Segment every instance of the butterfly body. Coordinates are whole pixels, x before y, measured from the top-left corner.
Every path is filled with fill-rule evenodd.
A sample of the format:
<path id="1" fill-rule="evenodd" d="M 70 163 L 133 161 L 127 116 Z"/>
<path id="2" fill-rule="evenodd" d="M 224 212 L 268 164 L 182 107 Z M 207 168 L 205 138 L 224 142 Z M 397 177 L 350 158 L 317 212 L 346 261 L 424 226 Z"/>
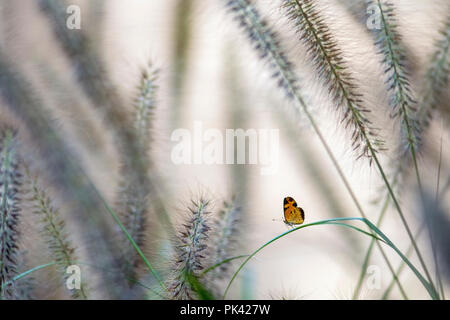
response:
<path id="1" fill-rule="evenodd" d="M 291 197 L 287 197 L 285 198 L 284 199 L 283 205 L 284 215 L 284 222 L 288 225 L 292 226 L 294 225 L 298 225 L 303 223 L 305 218 L 304 211 L 302 208 L 298 207 L 298 206 L 295 200 Z"/>

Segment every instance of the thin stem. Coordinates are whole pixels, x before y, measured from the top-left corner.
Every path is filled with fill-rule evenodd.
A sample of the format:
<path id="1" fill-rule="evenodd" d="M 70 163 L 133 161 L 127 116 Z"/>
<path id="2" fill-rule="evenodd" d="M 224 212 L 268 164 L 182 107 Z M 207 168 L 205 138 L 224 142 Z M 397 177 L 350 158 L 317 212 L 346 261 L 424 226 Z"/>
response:
<path id="1" fill-rule="evenodd" d="M 252 258 L 259 252 L 266 247 L 277 240 L 291 233 L 300 229 L 312 226 L 321 225 L 326 223 L 326 221 L 318 221 L 319 222 L 315 222 L 307 224 L 302 225 L 298 227 L 293 228 L 279 235 L 267 242 L 252 253 L 252 254 L 248 255 L 247 259 L 242 263 L 232 277 L 227 286 L 223 295 L 222 299 L 225 300 L 227 294 L 233 282 L 237 275 L 249 261 Z M 360 220 L 360 218 L 338 218 L 334 219 L 326 220 L 328 221 L 340 221 L 347 220 L 345 221 L 354 220 Z M 343 225 L 345 224 L 340 224 Z"/>
<path id="2" fill-rule="evenodd" d="M 373 238 L 366 253 L 366 254 L 356 288 L 353 295 L 353 301 L 359 296 L 362 285 L 367 269 L 367 268 L 373 249 L 375 243 Z M 382 222 L 389 207 L 390 198 L 389 194 L 387 194 L 377 222 L 375 227 L 379 228 Z M 405 300 L 408 300 L 407 294 L 403 288 L 398 277 L 397 277 L 395 272 L 390 264 L 387 264 L 390 270 L 393 275 L 394 282 L 398 285 L 400 292 Z M 384 252 L 381 253 L 384 254 Z"/>
<path id="3" fill-rule="evenodd" d="M 404 216 L 404 215 L 396 197 L 395 196 L 391 186 L 377 157 L 370 144 L 368 144 L 370 151 L 372 152 L 373 158 L 377 166 L 391 197 L 398 212 L 404 226 L 413 245 L 422 266 L 426 275 L 428 280 L 432 286 L 434 290 L 436 290 L 423 258 L 418 247 L 416 243 L 413 235 Z"/>
<path id="4" fill-rule="evenodd" d="M 401 58 L 399 55 L 398 49 L 394 48 L 395 44 L 392 39 L 396 36 L 395 27 L 393 27 L 389 21 L 387 21 L 385 8 L 382 4 L 380 0 L 378 0 L 377 3 L 379 9 L 383 27 L 383 32 L 386 40 L 384 42 L 387 50 L 385 52 L 385 61 L 391 61 L 392 77 L 394 82 L 391 86 L 392 90 L 395 87 L 398 91 L 398 101 L 394 102 L 394 108 L 400 106 L 400 113 L 407 135 L 409 148 L 413 162 L 417 180 L 422 200 L 424 200 L 424 196 L 421 181 L 417 160 L 415 146 L 416 139 L 413 136 L 411 121 L 409 113 L 412 110 L 410 105 L 411 101 L 406 92 L 408 89 L 408 82 L 401 80 L 403 73 L 402 68 L 400 64 Z M 404 216 L 383 171 L 378 159 L 374 155 L 374 159 L 393 199 L 395 205 L 407 232 L 412 242 L 423 269 L 430 283 L 434 286 L 433 282 L 427 267 Z M 369 147 L 372 153 L 372 148 L 369 141 Z"/>
<path id="5" fill-rule="evenodd" d="M 353 201 L 356 206 L 362 217 L 368 219 L 364 212 L 350 185 L 332 152 L 329 147 L 316 123 L 314 119 L 304 104 L 303 100 L 298 99 L 298 103 L 302 105 L 303 109 L 321 142 L 331 160 Z M 377 241 L 377 245 L 386 263 L 394 276 L 395 276 L 395 272 L 388 258 L 380 244 Z M 403 289 L 401 284 L 397 278 L 397 283 L 401 292 L 405 293 L 403 298 L 407 299 L 406 294 Z M 295 95 L 296 99 L 298 97 Z"/>
<path id="6" fill-rule="evenodd" d="M 328 145 L 324 137 L 312 116 L 296 85 L 296 77 L 291 76 L 289 68 L 285 68 L 291 64 L 280 54 L 281 50 L 278 48 L 278 44 L 274 39 L 271 32 L 267 32 L 266 25 L 260 20 L 256 10 L 246 1 L 237 1 L 238 9 L 246 13 L 242 22 L 250 31 L 251 39 L 259 43 L 256 49 L 261 50 L 263 47 L 263 55 L 269 59 L 272 65 L 277 71 L 277 75 L 280 79 L 279 83 L 282 83 L 283 88 L 288 92 L 288 96 L 294 100 L 297 113 L 300 105 L 310 122 L 313 128 L 326 151 L 352 199 L 362 217 L 367 218 L 339 164 Z M 367 136 L 366 128 L 362 126 L 361 121 L 357 121 L 357 125 L 360 132 L 364 133 L 364 137 L 374 155 L 374 151 Z M 324 55 L 336 78 L 340 79 L 334 66 L 328 55 Z M 338 81 L 346 100 L 351 104 L 349 95 L 343 86 L 342 81 Z M 361 115 L 351 106 L 351 110 L 354 118 L 360 120 Z M 321 45 L 321 50 L 326 51 L 321 42 L 317 41 Z M 318 38 L 317 33 L 314 37 Z M 310 27 L 315 32 L 314 28 Z M 381 246 L 378 247 L 382 250 Z"/>
<path id="7" fill-rule="evenodd" d="M 135 241 L 131 236 L 122 223 L 117 215 L 102 196 L 96 186 L 90 180 L 87 175 L 81 167 L 78 167 L 81 173 L 87 177 L 87 181 L 91 186 L 96 194 L 103 203 L 105 207 L 108 212 L 125 235 L 127 239 L 131 244 L 137 252 L 144 262 L 147 267 L 158 282 L 163 290 L 167 289 L 164 283 L 156 271 L 150 263 L 144 254 Z"/>
<path id="8" fill-rule="evenodd" d="M 259 252 L 266 247 L 277 240 L 295 231 L 308 227 L 320 225 L 333 224 L 351 228 L 372 237 L 382 241 L 393 249 L 411 269 L 429 293 L 431 298 L 437 299 L 436 292 L 429 282 L 425 279 L 417 269 L 383 232 L 382 232 L 372 223 L 368 219 L 362 218 L 339 218 L 335 219 L 329 219 L 315 222 L 299 226 L 283 233 L 277 236 L 264 244 L 252 253 L 240 266 L 234 274 L 227 286 L 222 299 L 225 299 L 227 293 L 232 283 L 238 274 L 251 258 L 255 256 Z M 377 235 L 371 234 L 353 226 L 342 222 L 343 221 L 360 221 L 364 223 L 369 227 L 371 231 L 374 231 Z"/>
<path id="9" fill-rule="evenodd" d="M 362 136 L 363 140 L 364 140 L 370 156 L 374 161 L 391 196 L 407 232 L 413 244 L 419 258 L 421 264 L 427 276 L 428 280 L 432 283 L 428 270 L 417 245 L 414 241 L 413 236 L 395 195 L 377 156 L 377 152 L 372 144 L 372 142 L 365 127 L 364 128 L 359 120 L 356 124 L 357 128 Z M 354 118 L 358 118 L 359 116 L 358 112 L 354 107 L 352 101 L 349 96 L 349 93 L 346 88 L 336 69 L 328 55 L 328 51 L 324 46 L 318 34 L 299 1 L 295 0 L 296 4 L 307 24 L 314 37 L 316 42 L 324 56 L 325 61 L 328 65 L 335 79 L 338 79 L 337 83 L 347 103 Z M 415 153 L 413 150 L 412 155 L 415 162 L 417 175 L 418 171 L 417 163 L 415 160 Z M 407 122 L 408 134 L 411 137 L 409 122 Z M 418 178 L 418 179 L 420 183 L 420 178 Z"/>
<path id="10" fill-rule="evenodd" d="M 396 278 L 392 278 L 391 282 L 381 298 L 382 300 L 386 300 L 388 297 L 392 289 L 395 282 L 394 279 Z M 405 266 L 405 262 L 403 261 L 402 260 L 395 274 L 395 277 L 399 277 Z M 405 255 L 408 257 L 412 254 L 414 248 L 412 244 L 411 243 Z M 424 229 L 424 226 L 422 225 L 416 234 L 415 238 L 418 239 Z"/>
<path id="11" fill-rule="evenodd" d="M 443 289 L 443 285 L 440 273 L 439 267 L 439 263 L 436 251 L 437 251 L 436 244 L 434 240 L 433 233 L 431 229 L 430 232 L 430 238 L 432 241 L 432 246 L 433 256 L 435 264 L 435 269 L 436 277 L 441 295 L 442 299 L 445 300 L 445 294 Z M 441 128 L 440 149 L 439 157 L 438 170 L 437 176 L 436 197 L 436 205 L 438 205 L 439 197 L 439 193 L 440 177 L 442 162 L 442 153 L 443 141 L 442 130 Z M 441 124 L 442 126 L 442 121 Z"/>
<path id="12" fill-rule="evenodd" d="M 132 245 L 144 262 L 152 274 L 156 279 L 159 283 L 162 288 L 162 289 L 166 290 L 166 287 L 164 283 L 156 271 L 150 263 L 142 251 L 126 229 L 116 214 L 108 204 L 104 200 L 104 204 L 107 210 L 113 218 L 114 220 L 126 236 L 128 240 Z M 95 192 L 98 192 L 97 188 L 93 185 Z M 104 199 L 102 198 L 99 193 L 99 197 L 103 200 Z"/>
<path id="13" fill-rule="evenodd" d="M 30 269 L 16 276 L 11 280 L 1 285 L 0 289 L 1 289 L 31 274 L 35 272 L 49 267 L 54 266 L 59 264 L 59 262 L 54 261 L 49 263 L 40 265 Z M 150 291 L 161 298 L 165 298 L 163 296 L 151 288 L 137 280 L 136 279 L 128 278 L 128 280 L 133 282 L 142 287 Z M 116 272 L 109 269 L 108 269 L 91 264 L 78 261 L 74 261 L 73 263 L 79 265 L 84 265 L 95 268 L 100 269 L 105 272 Z"/>
<path id="14" fill-rule="evenodd" d="M 202 277 L 209 272 L 224 264 L 228 263 L 232 261 L 246 257 L 248 257 L 248 255 L 241 255 L 237 256 L 225 259 L 222 261 L 213 265 L 214 266 L 209 267 L 203 271 L 200 275 L 200 277 Z"/>
<path id="15" fill-rule="evenodd" d="M 40 265 L 24 272 L 16 276 L 12 279 L 7 282 L 1 284 L 0 290 L 11 284 L 32 273 L 39 270 L 58 264 L 58 262 L 51 262 L 46 264 Z"/>
<path id="16" fill-rule="evenodd" d="M 393 276 L 394 281 L 396 282 L 402 295 L 405 300 L 408 300 L 408 297 L 405 291 L 398 278 L 394 269 L 390 263 L 387 257 L 385 252 L 380 248 L 380 251 L 388 266 Z M 374 239 L 372 240 L 375 240 L 378 246 L 380 247 L 380 243 Z"/>
<path id="17" fill-rule="evenodd" d="M 442 155 L 443 141 L 442 130 L 442 122 L 441 124 L 441 129 L 440 148 L 439 156 L 438 169 L 437 176 L 436 189 L 435 202 L 437 203 L 439 202 L 439 198 L 440 180 L 441 171 L 442 161 Z"/>
<path id="18" fill-rule="evenodd" d="M 371 255 L 373 250 L 374 244 L 375 244 L 373 240 L 371 240 L 370 244 L 365 256 L 362 267 L 360 275 L 353 295 L 352 299 L 355 300 L 358 298 L 362 285 L 366 272 L 370 258 Z M 387 195 L 377 222 L 377 227 L 380 227 L 381 222 L 388 208 L 390 199 L 389 195 Z"/>
<path id="19" fill-rule="evenodd" d="M 360 119 L 360 115 L 358 109 L 354 104 L 354 100 L 350 96 L 351 93 L 347 90 L 348 83 L 342 79 L 336 67 L 333 63 L 329 55 L 329 50 L 325 46 L 312 20 L 298 0 L 293 1 L 297 6 L 297 8 L 305 21 L 307 27 L 313 36 L 318 47 L 323 56 L 324 62 L 328 67 L 333 76 L 333 78 L 337 80 L 336 84 L 341 92 L 354 119 Z M 406 228 L 409 232 L 409 228 L 404 218 L 399 205 L 394 195 L 376 154 L 376 151 L 369 136 L 370 129 L 369 132 L 361 121 L 356 121 L 355 125 L 362 137 L 366 145 L 369 154 L 376 163 L 381 174 L 388 188 L 391 195 L 395 201 L 398 209 Z M 347 189 L 358 208 L 361 214 L 365 219 L 365 215 L 360 206 L 356 198 L 351 190 L 336 161 L 327 147 L 326 146 L 327 151 L 345 184 Z M 315 129 L 318 127 L 313 124 L 313 126 L 319 136 L 320 140 L 326 145 L 326 143 L 318 130 Z M 392 271 L 393 271 L 388 260 L 386 258 L 386 262 Z M 308 113 L 306 109 L 305 111 L 311 121 L 312 117 Z M 384 252 L 382 252 L 384 259 L 386 256 Z M 382 248 L 377 244 L 381 252 Z M 421 255 L 419 251 L 417 255 Z M 317 18 L 314 15 L 313 18 Z"/>

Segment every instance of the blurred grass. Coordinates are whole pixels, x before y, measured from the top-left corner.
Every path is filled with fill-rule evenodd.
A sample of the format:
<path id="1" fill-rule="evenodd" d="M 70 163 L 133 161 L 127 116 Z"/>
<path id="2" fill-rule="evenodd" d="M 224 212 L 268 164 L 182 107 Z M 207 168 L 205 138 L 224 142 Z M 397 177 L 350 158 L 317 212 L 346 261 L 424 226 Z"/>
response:
<path id="1" fill-rule="evenodd" d="M 65 5 L 62 1 L 40 0 L 39 3 L 59 47 L 57 52 L 49 51 L 49 57 L 40 60 L 29 53 L 30 61 L 15 61 L 11 48 L 5 48 L 5 26 L 0 18 L 0 87 L 1 105 L 7 114 L 20 124 L 20 136 L 24 139 L 25 147 L 21 147 L 26 159 L 40 168 L 56 190 L 55 196 L 63 201 L 81 234 L 87 254 L 80 263 L 95 265 L 95 275 L 90 274 L 89 279 L 99 277 L 101 284 L 93 297 L 120 298 L 136 297 L 129 291 L 128 281 L 146 290 L 151 298 L 167 298 L 165 284 L 170 278 L 173 246 L 166 245 L 178 234 L 181 224 L 173 209 L 173 203 L 178 201 L 178 196 L 168 197 L 175 187 L 166 181 L 173 178 L 178 190 L 190 188 L 183 179 L 183 173 L 172 177 L 166 172 L 150 171 L 148 217 L 152 225 L 144 230 L 149 242 L 141 246 L 127 231 L 122 220 L 108 204 L 109 195 L 99 192 L 96 179 L 86 174 L 87 169 L 79 152 L 89 153 L 91 158 L 100 158 L 98 152 L 111 141 L 102 138 L 112 136 L 119 163 L 125 163 L 137 180 L 144 176 L 149 159 L 140 152 L 127 99 L 121 95 L 122 83 L 112 83 L 104 56 L 103 36 L 107 31 L 105 15 L 110 5 L 103 1 L 91 1 L 82 10 L 87 10 L 90 28 L 72 32 L 65 28 Z M 194 93 L 185 91 L 190 82 L 203 80 L 189 77 L 188 68 L 197 57 L 200 48 L 192 47 L 196 42 L 197 19 L 212 12 L 209 7 L 203 11 L 199 2 L 192 0 L 173 0 L 170 6 L 174 24 L 168 28 L 167 37 L 173 54 L 170 59 L 164 59 L 164 69 L 171 70 L 162 90 L 162 104 L 168 107 L 169 119 L 157 118 L 170 128 L 177 128 L 189 111 L 184 98 Z M 224 48 L 221 59 L 224 71 L 223 103 L 226 107 L 220 123 L 232 128 L 247 128 L 253 124 L 258 108 L 248 108 L 253 92 L 262 89 L 258 85 L 245 82 L 252 63 L 248 57 L 243 55 L 236 34 L 232 34 Z M 294 122 L 280 110 L 273 122 L 286 129 L 288 145 L 298 159 L 294 164 L 314 182 L 309 187 L 321 195 L 328 217 L 351 219 L 339 196 L 341 192 L 327 176 L 330 169 L 317 159 L 315 146 L 304 141 Z M 236 238 L 242 245 L 233 257 L 226 259 L 227 263 L 244 258 L 249 242 L 250 218 L 261 191 L 252 180 L 248 166 L 236 165 L 227 169 L 227 177 L 231 177 L 230 186 L 207 186 L 216 191 L 226 189 L 234 197 L 242 208 L 244 220 L 237 225 L 246 230 Z M 448 245 L 445 239 L 448 179 L 447 155 L 437 150 L 435 141 L 432 137 L 424 143 L 424 151 L 419 156 L 418 165 L 423 166 L 422 161 L 433 162 L 443 155 L 442 175 L 447 178 L 442 182 L 440 205 L 444 206 L 434 218 L 440 221 L 436 239 L 437 251 L 444 255 Z M 123 261 L 116 238 L 118 232 L 123 234 L 149 270 L 136 269 L 136 279 L 128 277 L 119 271 Z M 58 121 L 45 101 L 51 96 L 57 107 L 70 109 L 74 116 L 68 118 L 78 134 L 68 135 L 58 128 Z M 359 256 L 364 252 L 356 235 L 340 228 L 338 234 L 349 247 L 348 261 L 359 267 Z M 68 60 L 72 72 L 77 78 L 77 90 L 73 90 L 52 62 L 54 55 Z M 217 298 L 211 284 L 201 278 L 188 278 L 188 282 L 200 299 Z M 243 270 L 249 275 L 242 279 L 241 298 L 257 297 L 256 284 L 254 275 L 259 268 Z M 361 28 L 365 28 L 364 3 L 340 0 L 336 2 L 345 5 Z M 404 255 L 397 249 L 403 261 L 395 274 L 399 275 L 408 264 L 433 298 L 437 297 L 429 284 L 406 258 L 410 250 Z M 415 182 L 404 179 L 393 192 L 403 207 Z M 412 47 L 406 46 L 406 53 L 415 63 L 408 70 L 414 79 L 419 76 L 417 54 Z M 28 64 L 38 64 L 40 92 L 25 71 Z M 53 266 L 51 263 L 36 267 L 15 277 L 18 281 L 38 271 Z M 444 115 L 448 113 L 445 99 L 439 96 L 440 104 L 434 108 Z M 428 168 L 424 165 L 420 173 L 425 181 L 430 173 L 435 174 L 433 165 Z M 81 107 L 87 96 L 92 111 L 82 116 Z M 359 287 L 363 284 L 366 266 L 370 258 L 370 249 L 363 264 Z M 280 43 L 290 48 L 297 45 L 297 39 L 281 39 Z M 387 195 L 381 214 L 377 227 L 392 201 Z M 260 248 L 241 265 L 229 283 L 229 287 L 238 273 Z M 201 274 L 208 274 L 211 269 L 221 264 L 207 265 Z M 389 284 L 382 298 L 388 298 L 393 285 Z M 166 132 L 156 132 L 154 139 L 160 139 Z M 426 216 L 431 216 L 431 206 L 423 210 Z M 4 6 L 3 1 L 0 5 L 0 14 L 5 15 Z M 81 147 L 73 148 L 74 141 L 82 142 Z M 396 241 L 400 238 L 395 230 L 391 235 Z M 21 4 L 15 3 L 16 13 L 20 12 Z M 390 218 L 385 224 L 387 229 L 394 220 Z M 295 230 L 291 230 L 266 244 L 270 243 Z M 409 280 L 404 280 L 405 288 L 409 288 Z M 154 152 L 154 145 L 150 143 L 150 153 Z M 78 97 L 80 90 L 86 97 Z M 445 266 L 445 258 L 438 261 Z M 205 91 L 204 97 L 208 98 L 210 93 Z M 89 117 L 99 120 L 91 123 Z M 279 13 L 270 12 L 275 18 Z M 236 63 L 243 57 L 244 63 Z M 286 54 L 290 59 L 291 49 Z M 408 220 L 414 217 L 408 213 Z M 206 260 L 212 256 L 209 251 Z M 424 189 L 430 188 L 425 182 Z M 432 120 L 431 131 L 435 127 Z M 407 292 L 410 297 L 416 294 Z M 156 46 L 165 44 L 151 43 Z"/>

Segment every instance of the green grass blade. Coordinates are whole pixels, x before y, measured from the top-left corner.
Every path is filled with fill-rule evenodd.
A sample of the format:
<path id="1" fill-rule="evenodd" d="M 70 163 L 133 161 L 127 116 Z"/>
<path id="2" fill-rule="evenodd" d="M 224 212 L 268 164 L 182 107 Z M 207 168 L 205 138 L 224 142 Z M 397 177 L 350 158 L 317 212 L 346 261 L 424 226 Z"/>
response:
<path id="1" fill-rule="evenodd" d="M 390 293 L 393 288 L 395 279 L 392 279 L 391 282 L 383 294 L 381 299 L 385 301 L 388 297 Z M 396 277 L 399 277 L 405 266 L 406 265 L 404 261 L 402 261 L 399 266 L 396 272 Z M 412 253 L 414 248 L 413 248 L 412 244 L 411 244 L 406 253 L 406 257 L 410 257 L 410 256 Z M 422 227 L 420 227 L 418 232 L 416 233 L 415 238 L 418 239 L 424 229 L 425 229 L 423 225 Z"/>
<path id="2" fill-rule="evenodd" d="M 11 280 L 3 284 L 2 284 L 1 288 L 3 288 L 8 285 L 21 279 L 35 272 L 58 264 L 58 262 L 51 262 L 49 263 L 40 265 L 26 271 L 16 276 Z M 139 281 L 135 279 L 127 278 L 127 280 L 129 280 L 138 285 L 148 290 L 162 298 L 164 298 L 164 297 L 153 289 Z M 97 268 L 107 272 L 113 272 L 113 271 L 90 264 L 77 261 L 73 263 L 75 263 L 81 265 L 85 265 L 91 267 Z"/>
<path id="3" fill-rule="evenodd" d="M 86 177 L 88 182 L 91 186 L 98 197 L 105 207 L 108 212 L 124 234 L 130 243 L 137 252 L 144 262 L 147 267 L 158 282 L 162 289 L 165 290 L 167 289 L 164 283 L 156 271 L 151 264 L 135 241 L 131 236 L 125 227 L 120 220 L 118 216 L 103 197 L 100 192 L 81 167 L 77 166 L 81 173 Z"/>
<path id="4" fill-rule="evenodd" d="M 366 253 L 358 280 L 352 299 L 355 300 L 357 299 L 360 293 L 362 286 L 363 281 L 366 274 L 367 269 L 369 262 L 375 243 L 374 239 L 372 239 Z M 377 224 L 378 228 L 380 226 L 389 206 L 390 198 L 389 194 L 388 193 L 385 200 L 378 218 Z"/>
<path id="5" fill-rule="evenodd" d="M 124 278 L 132 283 L 142 287 L 142 288 L 146 289 L 162 299 L 166 298 L 160 293 L 159 293 L 154 289 L 143 283 L 135 278 L 134 278 L 126 276 Z M 83 265 L 101 270 L 104 272 L 111 272 L 109 273 L 116 272 L 116 271 L 102 267 L 101 267 L 88 263 L 77 261 L 78 262 L 73 262 L 79 265 Z"/>
<path id="6" fill-rule="evenodd" d="M 159 283 L 162 288 L 162 289 L 166 290 L 166 287 L 164 283 L 156 271 L 150 263 L 140 248 L 135 241 L 131 236 L 114 211 L 104 200 L 104 204 L 107 210 L 113 218 L 122 231 L 126 236 L 128 240 L 137 252 L 138 254 L 142 259 L 147 267 L 155 278 Z M 97 190 L 96 187 L 95 190 Z"/>
<path id="7" fill-rule="evenodd" d="M 436 252 L 436 247 L 431 231 L 430 236 L 430 238 L 432 242 L 432 249 L 435 266 L 436 278 L 439 288 L 441 297 L 444 301 L 445 299 L 445 294 L 441 277 L 441 273 L 439 269 L 439 264 Z M 435 201 L 437 205 L 439 202 L 439 197 L 440 179 L 442 163 L 443 140 L 442 129 L 442 120 L 441 123 L 441 130 L 440 145 L 439 158 L 437 176 L 437 184 L 436 186 Z"/>
<path id="8" fill-rule="evenodd" d="M 236 277 L 237 275 L 250 259 L 256 255 L 256 254 L 267 246 L 279 239 L 297 230 L 312 226 L 327 224 L 332 222 L 345 221 L 357 220 L 361 220 L 363 218 L 336 218 L 334 219 L 329 219 L 302 225 L 300 226 L 287 231 L 279 235 L 267 242 L 247 257 L 247 258 L 240 266 L 234 274 L 231 279 L 224 293 L 223 298 L 224 300 L 225 298 L 232 283 Z"/>
<path id="9" fill-rule="evenodd" d="M 57 264 L 57 262 L 51 262 L 49 263 L 37 266 L 18 275 L 17 275 L 11 280 L 2 284 L 1 289 L 2 289 L 12 283 L 19 280 L 24 277 L 25 277 L 34 272 Z"/>
<path id="10" fill-rule="evenodd" d="M 335 222 L 329 222 L 325 224 L 336 225 L 347 227 L 362 233 L 373 238 L 375 240 L 386 242 L 382 239 L 377 237 L 371 233 L 365 231 L 359 228 L 348 224 Z"/>
<path id="11" fill-rule="evenodd" d="M 202 277 L 209 272 L 226 263 L 239 259 L 246 257 L 248 257 L 248 255 L 238 255 L 240 256 L 231 257 L 224 260 L 210 267 L 209 267 L 203 271 L 200 275 L 200 277 Z"/>
<path id="12" fill-rule="evenodd" d="M 439 295 L 432 284 L 425 279 L 422 275 L 414 266 L 406 256 L 393 244 L 387 236 L 383 233 L 372 223 L 368 220 L 367 219 L 363 219 L 364 224 L 365 223 L 374 231 L 395 251 L 410 268 L 415 274 L 422 283 L 428 292 L 431 298 L 434 299 L 439 299 Z"/>
<path id="13" fill-rule="evenodd" d="M 270 244 L 291 233 L 304 228 L 313 226 L 331 224 L 335 224 L 353 229 L 362 233 L 376 238 L 375 236 L 355 227 L 345 223 L 341 223 L 344 221 L 362 221 L 372 230 L 388 245 L 398 253 L 399 255 L 411 269 L 422 283 L 430 295 L 431 298 L 435 299 L 439 298 L 435 290 L 412 264 L 390 240 L 387 236 L 378 229 L 375 225 L 365 218 L 337 218 L 335 219 L 329 219 L 315 222 L 299 226 L 283 233 L 275 237 L 264 244 L 247 257 L 247 258 L 239 267 L 230 280 L 223 295 L 224 300 L 231 286 L 231 285 L 238 274 L 248 262 L 252 258 L 259 252 Z"/>
<path id="14" fill-rule="evenodd" d="M 357 299 L 360 293 L 362 286 L 363 281 L 366 274 L 367 269 L 368 265 L 375 243 L 375 239 L 372 239 L 366 253 L 361 270 L 357 285 L 353 294 L 353 300 Z M 389 261 L 385 258 L 387 264 L 393 276 L 394 281 L 397 285 L 403 298 L 408 301 L 408 297 L 400 281 L 396 275 L 396 273 Z M 389 206 L 390 197 L 387 193 L 386 198 L 378 218 L 376 226 L 379 228 L 380 227 Z M 397 182 L 397 177 L 395 177 L 392 183 L 393 185 Z M 383 250 L 380 250 L 380 253 L 384 256 L 385 254 Z M 380 247 L 379 243 L 376 244 Z"/>

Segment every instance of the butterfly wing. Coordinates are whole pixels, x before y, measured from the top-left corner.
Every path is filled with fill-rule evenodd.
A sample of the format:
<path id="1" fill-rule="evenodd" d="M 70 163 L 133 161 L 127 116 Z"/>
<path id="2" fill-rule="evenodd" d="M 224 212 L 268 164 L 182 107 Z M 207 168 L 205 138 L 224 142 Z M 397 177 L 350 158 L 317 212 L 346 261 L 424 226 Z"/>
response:
<path id="1" fill-rule="evenodd" d="M 283 205 L 283 209 L 285 221 L 289 223 L 292 219 L 292 213 L 293 203 L 295 203 L 295 201 L 293 198 L 289 197 L 285 197 L 284 200 Z"/>
<path id="2" fill-rule="evenodd" d="M 296 224 L 302 224 L 304 221 L 304 212 L 302 208 L 298 207 L 294 208 L 296 209 L 294 221 L 293 223 Z"/>
<path id="3" fill-rule="evenodd" d="M 290 224 L 302 224 L 304 221 L 304 212 L 302 208 L 298 207 L 296 201 L 291 197 L 286 197 L 284 200 L 283 204 L 284 212 L 285 223 Z"/>

